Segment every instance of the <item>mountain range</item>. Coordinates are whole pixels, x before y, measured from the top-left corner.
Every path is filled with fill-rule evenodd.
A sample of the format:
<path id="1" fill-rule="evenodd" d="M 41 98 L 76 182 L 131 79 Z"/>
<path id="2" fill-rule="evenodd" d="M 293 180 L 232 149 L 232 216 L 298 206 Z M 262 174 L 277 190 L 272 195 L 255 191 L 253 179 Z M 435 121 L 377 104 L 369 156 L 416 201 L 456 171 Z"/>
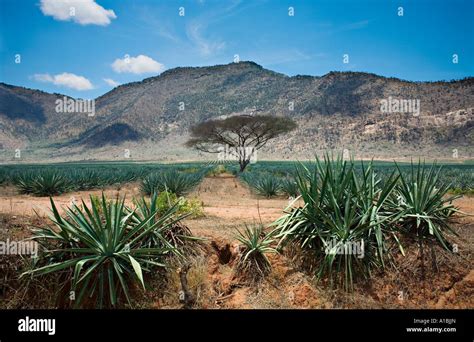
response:
<path id="1" fill-rule="evenodd" d="M 205 120 L 242 114 L 288 116 L 297 122 L 298 128 L 286 136 L 270 141 L 258 157 L 262 159 L 307 159 L 326 150 L 345 150 L 359 158 L 404 159 L 422 156 L 428 159 L 474 159 L 474 77 L 459 80 L 432 82 L 412 82 L 360 72 L 331 72 L 323 76 L 289 76 L 268 70 L 253 62 L 241 62 L 207 67 L 182 67 L 168 70 L 157 76 L 119 86 L 94 100 L 94 112 L 57 111 L 57 101 L 76 100 L 61 94 L 46 92 L 0 83 L 0 162 L 28 161 L 119 160 L 123 159 L 168 161 L 195 160 L 200 158 L 215 159 L 216 155 L 202 155 L 184 146 L 190 126 Z"/>

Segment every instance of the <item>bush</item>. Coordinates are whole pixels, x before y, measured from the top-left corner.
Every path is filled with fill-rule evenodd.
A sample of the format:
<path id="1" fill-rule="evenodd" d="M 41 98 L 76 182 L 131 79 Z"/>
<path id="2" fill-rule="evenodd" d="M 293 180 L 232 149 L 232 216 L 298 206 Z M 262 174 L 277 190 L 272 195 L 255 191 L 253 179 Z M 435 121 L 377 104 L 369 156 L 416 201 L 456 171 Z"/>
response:
<path id="1" fill-rule="evenodd" d="M 226 166 L 221 164 L 209 169 L 211 170 L 207 173 L 211 176 L 217 176 L 221 174 L 223 174 L 227 172 Z"/>
<path id="2" fill-rule="evenodd" d="M 53 227 L 37 228 L 32 239 L 38 241 L 46 250 L 40 255 L 38 265 L 33 269 L 22 274 L 34 276 L 62 272 L 66 278 L 65 285 L 71 283 L 71 290 L 76 292 L 75 307 L 79 306 L 89 298 L 93 299 L 98 307 L 112 307 L 119 303 L 120 296 L 124 295 L 130 305 L 129 287 L 132 282 L 138 282 L 145 288 L 143 273 L 149 272 L 155 267 L 164 267 L 163 257 L 175 252 L 175 248 L 168 242 L 164 234 L 182 219 L 176 216 L 177 206 L 174 206 L 158 217 L 155 209 L 141 215 L 125 206 L 123 198 L 109 202 L 103 194 L 100 202 L 91 199 L 90 208 L 82 201 L 82 207 L 75 206 L 66 209 L 66 218 L 61 217 L 52 198 L 51 202 Z"/>
<path id="3" fill-rule="evenodd" d="M 271 245 L 275 242 L 271 234 L 265 234 L 263 225 L 259 225 L 249 228 L 247 225 L 243 231 L 238 231 L 236 238 L 240 243 L 241 247 L 236 266 L 237 272 L 253 281 L 260 279 L 269 273 L 271 269 L 271 265 L 266 255 L 268 253 L 276 253 L 276 251 Z"/>
<path id="4" fill-rule="evenodd" d="M 297 171 L 297 186 L 305 206 L 298 208 L 290 208 L 284 216 L 277 221 L 276 233 L 282 245 L 290 242 L 297 243 L 304 250 L 315 256 L 316 274 L 318 278 L 327 277 L 333 282 L 341 283 L 346 290 L 351 290 L 356 277 L 368 278 L 373 268 L 383 267 L 387 251 L 386 240 L 392 233 L 390 226 L 398 217 L 398 213 L 387 211 L 384 205 L 396 184 L 398 176 L 392 174 L 383 186 L 372 167 L 372 163 L 363 167 L 363 172 L 358 176 L 353 162 L 344 161 L 340 158 L 334 160 L 326 156 L 324 162 L 317 159 L 313 167 L 307 167 L 301 164 Z"/>
<path id="5" fill-rule="evenodd" d="M 192 218 L 197 218 L 205 216 L 203 208 L 203 203 L 197 198 L 191 198 L 187 199 L 185 198 L 181 198 L 180 201 L 179 206 L 179 212 L 185 214 L 190 214 L 191 219 Z"/>
<path id="6" fill-rule="evenodd" d="M 179 217 L 179 221 L 187 217 L 201 214 L 202 207 L 191 207 L 184 198 L 179 198 L 174 194 L 163 192 L 158 195 L 156 193 L 152 195 L 150 199 L 142 198 L 139 200 L 134 200 L 135 208 L 133 212 L 133 219 L 137 222 L 143 221 L 147 217 L 155 212 L 155 216 L 147 223 L 152 226 L 156 220 L 170 212 L 170 210 L 174 210 L 174 216 Z M 178 223 L 167 226 L 167 230 L 161 230 L 157 233 L 150 234 L 144 244 L 148 246 L 152 246 L 173 247 L 176 256 L 183 257 L 184 248 L 188 246 L 188 242 L 198 240 L 192 234 L 188 227 Z"/>
<path id="7" fill-rule="evenodd" d="M 454 233 L 449 224 L 449 220 L 454 213 L 458 212 L 458 209 L 453 206 L 452 201 L 461 196 L 447 196 L 451 184 L 440 184 L 439 179 L 441 168 L 437 168 L 435 164 L 428 168 L 419 162 L 417 166 L 411 164 L 411 172 L 407 175 L 403 175 L 400 170 L 400 181 L 397 185 L 390 202 L 390 210 L 404 213 L 399 221 L 402 233 L 413 236 L 419 239 L 421 244 L 423 240 L 430 239 L 434 239 L 447 250 L 452 250 L 445 236 L 446 232 Z"/>
<path id="8" fill-rule="evenodd" d="M 164 191 L 176 194 L 178 196 L 184 195 L 194 189 L 201 181 L 204 175 L 201 173 L 188 174 L 170 170 L 158 173 L 153 173 L 144 178 L 141 185 L 141 190 L 144 194 L 149 195 L 156 192 L 162 192 Z"/>
<path id="9" fill-rule="evenodd" d="M 269 198 L 280 194 L 282 187 L 280 179 L 270 174 L 263 174 L 259 175 L 255 174 L 247 173 L 241 176 L 242 180 L 246 183 L 259 195 Z"/>
<path id="10" fill-rule="evenodd" d="M 179 197 L 175 194 L 170 192 L 163 191 L 158 195 L 153 195 L 152 200 L 156 201 L 157 210 L 160 215 L 167 211 L 173 206 L 177 205 L 178 208 L 177 213 L 183 215 L 188 215 L 193 218 L 196 218 L 204 216 L 204 210 L 203 212 L 202 202 L 195 198 L 191 199 L 187 199 L 183 197 Z"/>
<path id="11" fill-rule="evenodd" d="M 20 193 L 27 194 L 32 194 L 36 196 L 51 196 L 58 195 L 70 191 L 73 187 L 69 179 L 60 173 L 51 171 L 45 171 L 43 172 L 34 173 L 28 172 L 18 176 L 14 179 L 14 183 Z"/>
<path id="12" fill-rule="evenodd" d="M 282 180 L 281 184 L 281 188 L 282 192 L 288 196 L 295 198 L 299 196 L 299 192 L 297 184 L 295 180 L 291 178 L 286 178 Z"/>

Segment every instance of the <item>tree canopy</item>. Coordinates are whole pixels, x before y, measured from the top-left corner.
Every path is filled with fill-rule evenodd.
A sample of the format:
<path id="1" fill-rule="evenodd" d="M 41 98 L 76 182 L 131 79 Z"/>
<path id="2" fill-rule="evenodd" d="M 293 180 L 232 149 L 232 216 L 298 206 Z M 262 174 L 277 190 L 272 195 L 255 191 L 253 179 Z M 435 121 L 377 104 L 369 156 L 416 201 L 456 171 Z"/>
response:
<path id="1" fill-rule="evenodd" d="M 210 120 L 197 124 L 191 128 L 191 137 L 186 144 L 188 147 L 192 147 L 204 152 L 215 153 L 222 153 L 224 152 L 233 154 L 240 164 L 240 171 L 243 171 L 250 162 L 256 151 L 263 147 L 268 141 L 282 134 L 290 132 L 297 127 L 296 123 L 290 118 L 265 115 L 241 115 L 237 116 L 233 116 L 223 119 Z"/>

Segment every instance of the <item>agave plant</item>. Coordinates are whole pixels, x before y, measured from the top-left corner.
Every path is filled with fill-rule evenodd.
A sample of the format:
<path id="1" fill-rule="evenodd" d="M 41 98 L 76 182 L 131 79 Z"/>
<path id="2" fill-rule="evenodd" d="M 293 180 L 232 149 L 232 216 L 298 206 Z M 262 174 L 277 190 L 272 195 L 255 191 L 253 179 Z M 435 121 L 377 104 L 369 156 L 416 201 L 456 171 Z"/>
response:
<path id="1" fill-rule="evenodd" d="M 153 173 L 144 178 L 141 185 L 141 190 L 145 195 L 150 195 L 156 192 L 167 191 L 176 194 L 177 196 L 181 196 L 189 192 L 197 186 L 201 181 L 203 177 L 203 173 L 197 173 L 189 174 L 168 170 L 157 173 Z"/>
<path id="2" fill-rule="evenodd" d="M 286 178 L 281 181 L 281 191 L 285 194 L 291 197 L 296 198 L 299 194 L 298 186 L 296 181 L 294 179 L 290 178 Z"/>
<path id="3" fill-rule="evenodd" d="M 45 251 L 41 256 L 37 267 L 21 275 L 40 275 L 59 272 L 65 272 L 73 284 L 71 288 L 76 293 L 75 306 L 80 306 L 87 297 L 94 299 L 99 307 L 117 305 L 122 293 L 130 305 L 129 286 L 132 281 L 137 281 L 145 288 L 143 272 L 149 272 L 154 266 L 163 267 L 162 258 L 173 250 L 172 246 L 165 244 L 149 245 L 150 235 L 156 236 L 178 222 L 180 218 L 175 216 L 176 206 L 157 218 L 154 212 L 137 219 L 135 212 L 125 208 L 124 199 L 118 198 L 110 203 L 103 194 L 101 202 L 91 200 L 90 209 L 83 200 L 81 208 L 75 205 L 67 209 L 64 218 L 60 215 L 53 200 L 51 200 L 53 227 L 46 227 L 35 229 L 33 238 L 45 247 Z"/>
<path id="4" fill-rule="evenodd" d="M 402 173 L 397 163 L 397 167 L 401 175 L 399 182 L 389 204 L 392 211 L 403 211 L 404 215 L 400 218 L 399 222 L 402 227 L 402 232 L 417 237 L 422 244 L 425 239 L 434 239 L 438 241 L 441 246 L 448 250 L 452 250 L 446 238 L 445 234 L 449 232 L 455 234 L 449 224 L 449 220 L 453 214 L 460 211 L 451 202 L 461 196 L 446 196 L 451 184 L 440 182 L 439 177 L 442 168 L 433 164 L 428 168 L 419 161 L 417 167 L 411 162 L 411 169 L 408 175 Z"/>
<path id="5" fill-rule="evenodd" d="M 34 179 L 33 186 L 33 194 L 37 196 L 49 196 L 58 195 L 69 191 L 72 189 L 72 185 L 68 179 L 62 174 L 57 172 L 44 172 L 39 175 Z"/>
<path id="6" fill-rule="evenodd" d="M 17 175 L 12 179 L 13 183 L 17 189 L 20 194 L 31 194 L 33 191 L 34 177 L 34 173 L 30 172 L 24 172 L 22 173 Z"/>
<path id="7" fill-rule="evenodd" d="M 4 169 L 0 169 L 0 185 L 6 183 L 9 179 L 8 173 Z"/>
<path id="8" fill-rule="evenodd" d="M 297 185 L 305 206 L 298 208 L 290 207 L 285 215 L 276 221 L 276 231 L 281 245 L 291 242 L 297 242 L 303 250 L 311 251 L 315 258 L 314 262 L 318 279 L 326 276 L 332 281 L 336 279 L 342 282 L 346 290 L 352 289 L 355 278 L 359 276 L 368 278 L 373 268 L 383 267 L 387 249 L 386 242 L 387 236 L 392 234 L 389 224 L 398 218 L 400 213 L 387 211 L 384 205 L 396 184 L 398 177 L 394 173 L 382 186 L 370 163 L 363 167 L 363 173 L 358 175 L 353 161 L 343 161 L 340 157 L 335 160 L 326 155 L 323 163 L 318 158 L 313 166 L 307 167 L 302 164 L 297 169 Z"/>
<path id="9" fill-rule="evenodd" d="M 72 189 L 72 185 L 69 180 L 62 173 L 48 170 L 46 171 L 40 171 L 36 173 L 30 172 L 25 173 L 16 177 L 14 183 L 19 191 L 20 193 L 31 194 L 38 196 L 52 196 L 64 193 Z"/>
<path id="10" fill-rule="evenodd" d="M 280 179 L 273 175 L 268 173 L 264 174 L 254 174 L 248 173 L 241 176 L 245 183 L 246 183 L 259 195 L 264 196 L 268 198 L 278 195 L 282 190 L 281 183 Z"/>
<path id="11" fill-rule="evenodd" d="M 134 200 L 135 208 L 133 211 L 132 220 L 137 223 L 145 221 L 147 217 L 151 217 L 146 226 L 154 226 L 156 221 L 160 220 L 161 217 L 169 212 L 171 208 L 174 208 L 174 214 L 176 217 L 176 223 L 168 225 L 164 225 L 152 230 L 143 243 L 144 246 L 150 246 L 154 247 L 159 246 L 170 249 L 173 254 L 179 257 L 183 256 L 182 251 L 187 243 L 195 240 L 189 228 L 179 222 L 190 215 L 192 213 L 180 213 L 180 203 L 174 194 L 164 192 L 159 195 L 155 192 L 149 200 L 143 197 L 139 200 Z M 162 205 L 161 200 L 165 197 L 162 195 L 166 195 L 167 205 Z"/>
<path id="12" fill-rule="evenodd" d="M 95 188 L 100 187 L 106 184 L 106 183 L 102 176 L 98 171 L 92 170 L 87 169 L 85 170 L 75 170 L 70 173 L 69 177 L 70 181 L 74 184 L 77 190 L 87 190 Z"/>
<path id="13" fill-rule="evenodd" d="M 269 273 L 271 269 L 271 265 L 266 255 L 268 253 L 276 253 L 276 249 L 271 246 L 275 242 L 271 234 L 265 234 L 263 225 L 258 225 L 251 227 L 246 226 L 243 231 L 237 230 L 236 239 L 240 242 L 241 247 L 236 266 L 238 272 L 248 277 L 252 277 L 252 280 L 257 280 Z"/>

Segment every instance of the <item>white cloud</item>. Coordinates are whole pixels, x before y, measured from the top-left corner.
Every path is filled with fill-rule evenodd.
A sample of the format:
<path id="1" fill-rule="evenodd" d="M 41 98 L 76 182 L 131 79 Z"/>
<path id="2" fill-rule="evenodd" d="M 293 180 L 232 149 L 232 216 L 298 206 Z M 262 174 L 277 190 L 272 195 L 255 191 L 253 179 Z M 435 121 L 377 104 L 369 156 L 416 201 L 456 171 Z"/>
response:
<path id="1" fill-rule="evenodd" d="M 33 78 L 38 81 L 43 82 L 51 83 L 58 86 L 62 86 L 81 91 L 86 90 L 90 90 L 94 88 L 91 82 L 87 78 L 70 73 L 63 72 L 65 73 L 55 75 L 45 74 L 37 74 L 33 75 Z"/>
<path id="2" fill-rule="evenodd" d="M 143 55 L 139 55 L 136 57 L 125 57 L 122 59 L 117 59 L 112 63 L 112 67 L 115 72 L 120 73 L 131 73 L 135 74 L 152 73 L 158 73 L 164 70 L 164 65 L 158 62 L 147 56 Z"/>
<path id="3" fill-rule="evenodd" d="M 48 74 L 36 74 L 32 77 L 37 81 L 44 82 L 48 82 L 52 83 L 54 81 L 52 76 Z"/>
<path id="4" fill-rule="evenodd" d="M 114 79 L 107 78 L 102 79 L 110 86 L 115 87 L 116 87 L 120 85 L 120 83 L 113 80 Z"/>
<path id="5" fill-rule="evenodd" d="M 225 48 L 225 42 L 217 40 L 214 41 L 210 39 L 204 37 L 202 33 L 206 27 L 206 25 L 198 21 L 194 21 L 189 24 L 186 29 L 186 33 L 191 42 L 196 46 L 199 52 L 203 56 L 209 56 L 213 55 L 221 50 Z"/>
<path id="6" fill-rule="evenodd" d="M 194 18 L 189 21 L 186 26 L 186 36 L 193 47 L 202 57 L 211 57 L 223 52 L 226 47 L 226 42 L 219 38 L 219 31 L 213 30 L 214 33 L 210 33 L 209 28 L 219 22 L 232 21 L 237 13 L 241 12 L 250 11 L 252 7 L 259 6 L 257 1 L 251 1 L 244 5 L 242 0 L 234 0 L 226 2 L 222 1 L 226 5 L 212 6 L 213 10 L 205 11 L 204 14 Z"/>
<path id="7" fill-rule="evenodd" d="M 113 10 L 107 10 L 95 2 L 95 0 L 41 0 L 40 8 L 44 15 L 51 16 L 56 20 L 65 21 L 69 21 L 71 20 L 82 25 L 88 25 L 92 24 L 96 25 L 105 26 L 111 24 L 111 19 L 115 19 L 116 16 Z"/>

